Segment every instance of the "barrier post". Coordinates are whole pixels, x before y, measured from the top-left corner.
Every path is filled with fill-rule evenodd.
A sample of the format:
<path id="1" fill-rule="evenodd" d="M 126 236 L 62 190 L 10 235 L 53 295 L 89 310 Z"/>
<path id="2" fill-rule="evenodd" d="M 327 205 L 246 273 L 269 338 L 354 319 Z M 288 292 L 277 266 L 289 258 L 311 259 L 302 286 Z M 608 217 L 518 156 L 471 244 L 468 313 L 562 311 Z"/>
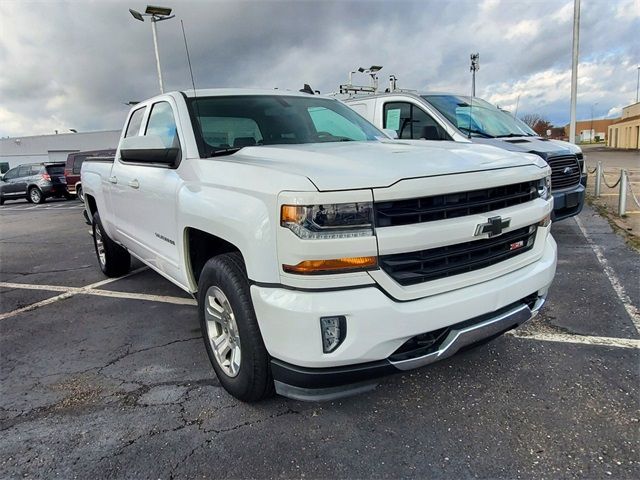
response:
<path id="1" fill-rule="evenodd" d="M 596 173 L 595 192 L 595 196 L 597 199 L 600 195 L 601 189 L 602 169 L 602 166 L 601 161 L 598 161 L 596 169 Z"/>
<path id="2" fill-rule="evenodd" d="M 624 216 L 626 213 L 626 208 L 627 186 L 627 179 L 626 170 L 622 169 L 621 173 L 619 189 L 619 197 L 618 210 L 619 216 Z"/>

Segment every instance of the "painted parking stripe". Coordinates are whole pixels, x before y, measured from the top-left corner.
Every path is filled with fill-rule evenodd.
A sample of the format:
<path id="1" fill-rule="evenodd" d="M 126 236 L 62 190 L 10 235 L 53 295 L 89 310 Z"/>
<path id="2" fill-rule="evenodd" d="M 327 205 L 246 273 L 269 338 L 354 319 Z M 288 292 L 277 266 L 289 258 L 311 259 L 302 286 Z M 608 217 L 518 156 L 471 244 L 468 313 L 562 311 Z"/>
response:
<path id="1" fill-rule="evenodd" d="M 516 338 L 543 341 L 589 345 L 636 349 L 640 349 L 640 340 L 636 339 L 591 336 L 571 334 L 561 333 L 547 333 L 543 332 L 531 333 L 525 331 L 521 332 L 517 330 L 513 330 L 505 334 Z"/>
<path id="2" fill-rule="evenodd" d="M 608 262 L 601 247 L 596 243 L 593 240 L 586 230 L 582 222 L 578 216 L 573 216 L 574 220 L 594 253 L 598 261 L 601 265 L 605 274 L 632 321 L 638 333 L 640 333 L 640 312 L 637 307 L 633 305 L 622 284 L 615 272 Z"/>
<path id="3" fill-rule="evenodd" d="M 73 296 L 79 294 L 85 293 L 89 290 L 101 286 L 132 276 L 149 268 L 145 266 L 132 271 L 125 275 L 117 278 L 112 278 L 101 281 L 82 287 L 64 287 L 66 291 L 56 296 L 20 308 L 12 311 L 0 314 L 0 321 L 12 317 L 21 313 L 30 311 L 56 302 Z M 0 282 L 0 287 L 7 285 L 14 285 L 8 288 L 22 288 L 29 289 L 46 290 L 46 288 L 36 288 L 39 287 L 47 287 L 39 285 L 20 284 Z M 54 287 L 53 291 L 59 291 L 57 286 L 47 286 Z"/>

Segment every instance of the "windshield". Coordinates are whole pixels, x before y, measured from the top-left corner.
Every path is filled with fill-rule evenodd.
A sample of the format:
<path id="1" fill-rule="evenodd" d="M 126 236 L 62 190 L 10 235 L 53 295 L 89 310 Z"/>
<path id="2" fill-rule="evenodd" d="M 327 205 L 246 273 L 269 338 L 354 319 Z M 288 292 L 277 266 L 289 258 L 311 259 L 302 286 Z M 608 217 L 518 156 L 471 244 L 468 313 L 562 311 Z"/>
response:
<path id="1" fill-rule="evenodd" d="M 222 96 L 189 98 L 188 103 L 194 125 L 200 125 L 195 128 L 202 157 L 208 157 L 217 153 L 232 153 L 243 147 L 249 146 L 358 141 L 372 141 L 386 136 L 347 106 L 336 100 L 322 98 L 273 95 L 251 95 L 247 96 Z"/>
<path id="2" fill-rule="evenodd" d="M 474 136 L 488 137 L 531 136 L 537 135 L 529 126 L 510 114 L 481 99 L 474 97 L 471 105 L 471 97 L 448 95 L 423 95 L 422 97 L 426 100 L 445 116 L 449 121 L 459 129 Z"/>

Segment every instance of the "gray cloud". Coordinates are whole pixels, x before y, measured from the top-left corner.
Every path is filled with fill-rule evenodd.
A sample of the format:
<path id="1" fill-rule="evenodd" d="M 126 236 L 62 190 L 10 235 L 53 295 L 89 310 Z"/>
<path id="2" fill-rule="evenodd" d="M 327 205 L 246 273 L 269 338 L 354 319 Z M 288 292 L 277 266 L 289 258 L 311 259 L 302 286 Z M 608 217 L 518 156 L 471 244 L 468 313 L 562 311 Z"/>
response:
<path id="1" fill-rule="evenodd" d="M 384 64 L 382 81 L 393 72 L 405 88 L 469 92 L 468 54 L 478 50 L 482 56 L 477 88 L 480 95 L 513 110 L 519 95 L 519 113 L 535 111 L 560 124 L 568 120 L 572 1 L 415 1 L 230 2 L 186 1 L 160 2 L 174 8 L 177 18 L 158 24 L 163 73 L 167 89 L 191 88 L 179 19 L 184 20 L 197 87 L 272 87 L 298 89 L 306 82 L 326 93 L 334 90 L 352 67 Z M 128 8 L 144 9 L 144 2 L 32 2 L 3 1 L 0 6 L 0 129 L 0 136 L 45 133 L 68 128 L 88 130 L 120 128 L 129 100 L 140 100 L 156 94 L 158 90 L 149 22 L 139 23 L 128 14 Z M 600 116 L 635 99 L 635 70 L 640 54 L 639 42 L 633 37 L 640 29 L 639 0 L 583 0 L 581 30 L 581 82 L 579 88 L 578 117 L 589 117 L 591 105 L 597 102 L 596 115 Z"/>

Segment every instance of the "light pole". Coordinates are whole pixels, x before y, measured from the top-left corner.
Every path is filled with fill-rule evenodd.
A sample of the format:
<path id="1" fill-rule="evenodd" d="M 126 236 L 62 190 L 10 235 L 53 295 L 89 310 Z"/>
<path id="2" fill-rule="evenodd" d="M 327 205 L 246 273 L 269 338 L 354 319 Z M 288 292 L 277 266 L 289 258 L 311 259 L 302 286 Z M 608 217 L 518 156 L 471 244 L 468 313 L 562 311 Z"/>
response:
<path id="1" fill-rule="evenodd" d="M 640 83 L 640 66 L 638 66 L 637 69 L 638 74 L 637 77 L 636 99 L 636 103 L 638 103 L 639 99 Z"/>
<path id="2" fill-rule="evenodd" d="M 580 0 L 574 0 L 573 36 L 572 49 L 572 63 L 571 86 L 570 115 L 570 124 L 569 141 L 575 144 L 576 124 L 577 85 L 578 66 L 579 46 L 579 34 L 580 12 Z"/>
<path id="3" fill-rule="evenodd" d="M 593 129 L 594 113 L 594 107 L 599 104 L 596 102 L 591 104 L 591 111 L 590 130 L 590 139 L 589 143 L 591 144 L 593 139 L 594 133 Z"/>
<path id="4" fill-rule="evenodd" d="M 472 97 L 475 97 L 476 93 L 476 83 L 475 81 L 476 73 L 479 69 L 479 53 L 475 53 L 470 55 L 471 64 L 470 69 L 472 73 Z"/>
<path id="5" fill-rule="evenodd" d="M 170 8 L 151 6 L 148 5 L 144 14 L 129 8 L 129 11 L 134 18 L 144 22 L 144 17 L 146 16 L 150 17 L 156 61 L 160 89 L 160 93 L 164 93 L 164 87 L 161 69 L 158 46 L 157 37 L 156 22 L 171 19 L 176 15 L 171 15 L 172 8 Z"/>

